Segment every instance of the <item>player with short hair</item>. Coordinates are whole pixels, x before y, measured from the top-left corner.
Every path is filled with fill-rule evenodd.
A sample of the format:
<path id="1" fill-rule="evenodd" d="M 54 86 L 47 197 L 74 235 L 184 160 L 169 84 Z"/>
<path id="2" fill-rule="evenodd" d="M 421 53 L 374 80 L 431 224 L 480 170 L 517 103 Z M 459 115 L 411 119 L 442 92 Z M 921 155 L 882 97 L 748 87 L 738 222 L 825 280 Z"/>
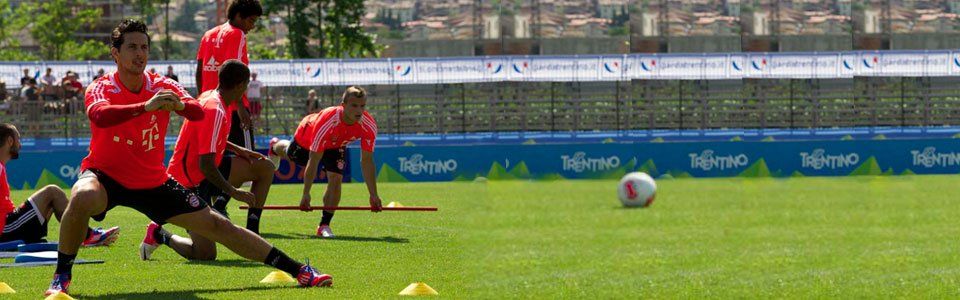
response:
<path id="1" fill-rule="evenodd" d="M 82 160 L 81 171 L 71 193 L 71 199 L 62 218 L 57 265 L 53 279 L 45 294 L 66 293 L 71 281 L 72 267 L 90 218 L 102 221 L 108 211 L 118 205 L 130 207 L 142 213 L 158 224 L 171 223 L 222 244 L 242 257 L 269 265 L 296 275 L 301 286 L 330 286 L 333 277 L 318 272 L 312 267 L 295 261 L 260 237 L 246 229 L 233 225 L 229 220 L 211 210 L 198 196 L 169 177 L 163 165 L 165 137 L 171 110 L 193 122 L 204 118 L 202 107 L 179 84 L 161 75 L 144 72 L 149 56 L 150 42 L 146 24 L 140 21 L 126 19 L 120 22 L 111 35 L 111 54 L 117 66 L 117 71 L 107 74 L 90 85 L 85 96 L 86 113 L 91 122 L 90 154 Z"/>
<path id="2" fill-rule="evenodd" d="M 318 164 L 322 163 L 328 179 L 328 185 L 323 198 L 324 206 L 331 207 L 339 205 L 347 145 L 356 140 L 361 140 L 361 169 L 370 197 L 369 202 L 374 212 L 379 212 L 383 204 L 377 192 L 376 177 L 376 168 L 373 155 L 377 132 L 376 120 L 366 111 L 367 93 L 362 87 L 352 86 L 346 89 L 342 97 L 340 105 L 327 108 L 304 117 L 297 128 L 293 141 L 272 139 L 268 153 L 275 166 L 282 157 L 304 168 L 304 187 L 300 205 L 302 210 L 308 211 L 311 203 L 310 191 L 318 168 Z M 334 238 L 330 225 L 335 212 L 324 210 L 316 234 L 325 238 Z"/>
<path id="3" fill-rule="evenodd" d="M 229 59 L 239 59 L 244 65 L 249 65 L 246 34 L 255 28 L 258 20 L 263 14 L 263 8 L 259 0 L 235 0 L 230 2 L 227 8 L 227 22 L 208 30 L 201 39 L 197 55 L 196 83 L 200 94 L 217 88 L 219 67 Z M 242 102 L 227 107 L 233 125 L 228 136 L 228 141 L 250 150 L 255 150 L 252 120 L 250 114 L 252 105 L 244 94 Z M 225 211 L 229 197 L 211 204 L 217 211 Z M 248 211 L 248 219 L 252 217 L 260 219 L 260 214 L 255 211 Z"/>
<path id="4" fill-rule="evenodd" d="M 229 60 L 220 66 L 219 88 L 204 93 L 199 96 L 199 102 L 203 109 L 204 119 L 197 121 L 188 120 L 183 123 L 167 172 L 178 182 L 198 194 L 208 205 L 218 198 L 233 197 L 250 205 L 252 210 L 261 210 L 269 192 L 274 172 L 273 164 L 260 153 L 248 150 L 227 141 L 227 135 L 232 124 L 226 113 L 226 107 L 239 101 L 246 90 L 250 75 L 248 67 L 238 60 Z M 140 247 L 140 257 L 144 260 L 149 259 L 153 251 L 161 244 L 165 244 L 187 259 L 212 260 L 216 258 L 216 246 L 213 241 L 191 231 L 189 238 L 179 237 L 168 232 L 154 222 L 148 225 L 146 235 Z M 259 218 L 249 218 L 247 222 L 247 229 L 255 233 L 259 233 Z M 250 192 L 235 188 L 247 181 L 254 181 Z M 225 149 L 235 153 L 234 157 L 224 157 Z M 219 212 L 226 217 L 226 211 Z"/>
<path id="5" fill-rule="evenodd" d="M 19 154 L 21 147 L 19 132 L 14 125 L 7 123 L 0 123 L 0 230 L 0 242 L 21 240 L 27 243 L 45 242 L 51 215 L 55 216 L 59 222 L 67 205 L 67 197 L 60 187 L 53 185 L 48 185 L 35 192 L 19 207 L 15 208 L 10 198 L 10 190 L 8 182 L 6 165 L 10 160 L 19 158 Z M 106 246 L 112 244 L 119 235 L 119 226 L 104 230 L 100 228 L 92 229 L 88 228 L 86 238 L 82 241 L 82 246 Z"/>

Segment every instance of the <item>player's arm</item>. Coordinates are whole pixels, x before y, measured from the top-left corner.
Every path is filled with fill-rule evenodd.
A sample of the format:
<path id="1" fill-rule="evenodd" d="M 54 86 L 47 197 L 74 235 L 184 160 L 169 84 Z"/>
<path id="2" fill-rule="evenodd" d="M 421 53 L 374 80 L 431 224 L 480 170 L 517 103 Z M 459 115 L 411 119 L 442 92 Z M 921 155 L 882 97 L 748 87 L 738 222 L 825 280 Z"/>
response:
<path id="1" fill-rule="evenodd" d="M 310 204 L 311 200 L 310 192 L 312 187 L 314 177 L 315 179 L 318 168 L 318 166 L 322 158 L 323 153 L 311 151 L 309 157 L 306 167 L 304 171 L 304 176 L 303 181 L 304 183 L 302 199 L 300 205 L 302 210 L 310 210 L 307 208 Z"/>
<path id="2" fill-rule="evenodd" d="M 164 78 L 162 82 L 163 87 L 170 90 L 177 96 L 176 101 L 171 107 L 171 110 L 191 121 L 198 121 L 203 119 L 204 113 L 202 108 L 198 101 L 191 96 L 179 83 L 169 78 Z"/>
<path id="3" fill-rule="evenodd" d="M 376 167 L 373 152 L 363 150 L 361 153 L 361 169 L 363 177 L 370 195 L 370 202 L 371 206 L 375 212 L 380 210 L 382 203 L 377 191 L 376 172 Z"/>
<path id="4" fill-rule="evenodd" d="M 206 180 L 223 191 L 230 196 L 246 203 L 250 204 L 255 202 L 255 198 L 252 193 L 240 190 L 230 185 L 227 179 L 218 170 L 215 160 L 215 153 L 209 153 L 207 154 L 200 155 L 199 160 L 200 169 Z"/>
<path id="5" fill-rule="evenodd" d="M 87 98 L 89 103 L 87 110 L 87 116 L 95 126 L 102 128 L 112 127 L 118 125 L 134 118 L 142 113 L 154 111 L 179 102 L 179 97 L 171 91 L 160 91 L 149 100 L 143 103 L 129 104 L 125 105 L 111 104 L 105 98 L 101 98 L 95 93 Z"/>
<path id="6" fill-rule="evenodd" d="M 241 125 L 243 129 L 247 130 L 253 128 L 252 120 L 245 106 L 241 103 L 237 103 L 236 106 L 237 106 L 236 110 L 241 121 Z"/>
<path id="7" fill-rule="evenodd" d="M 200 59 L 197 60 L 197 65 L 195 75 L 195 84 L 199 95 L 202 93 L 202 81 L 203 65 L 203 61 Z"/>
<path id="8" fill-rule="evenodd" d="M 194 121 L 198 121 L 203 119 L 204 115 L 201 106 L 198 101 L 192 98 L 184 98 L 180 101 L 177 101 L 174 111 L 179 115 L 189 120 Z"/>

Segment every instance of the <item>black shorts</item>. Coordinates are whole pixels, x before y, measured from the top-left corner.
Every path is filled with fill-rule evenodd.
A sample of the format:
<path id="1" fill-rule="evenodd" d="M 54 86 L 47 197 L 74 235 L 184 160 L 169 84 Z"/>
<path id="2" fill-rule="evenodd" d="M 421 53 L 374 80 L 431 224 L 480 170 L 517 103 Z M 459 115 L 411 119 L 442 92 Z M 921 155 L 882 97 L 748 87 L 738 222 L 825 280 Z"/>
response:
<path id="1" fill-rule="evenodd" d="M 93 220 L 102 221 L 105 217 L 107 212 L 118 205 L 132 208 L 142 213 L 155 222 L 161 225 L 166 223 L 169 218 L 183 214 L 203 210 L 207 205 L 200 197 L 171 178 L 160 186 L 149 189 L 129 189 L 123 186 L 101 171 L 94 169 L 86 169 L 78 176 L 78 180 L 90 177 L 96 178 L 107 193 L 108 206 L 103 213 L 93 216 Z"/>
<path id="2" fill-rule="evenodd" d="M 324 171 L 342 175 L 345 167 L 346 146 L 340 148 L 324 150 L 321 161 Z M 299 166 L 304 167 L 308 164 L 310 152 L 308 149 L 302 147 L 295 141 L 291 141 L 287 151 L 287 158 Z"/>
<path id="3" fill-rule="evenodd" d="M 192 190 L 208 205 L 212 207 L 217 200 L 227 200 L 231 197 L 220 188 L 211 183 L 207 179 L 201 181 L 199 185 Z M 223 177 L 229 181 L 229 177 L 232 167 L 232 157 L 224 157 L 218 167 L 218 171 Z M 225 211 L 219 213 L 226 215 Z"/>
<path id="4" fill-rule="evenodd" d="M 237 110 L 242 109 L 247 109 L 240 105 L 237 109 L 233 111 L 231 118 L 232 118 L 230 131 L 228 137 L 228 141 L 237 145 L 251 150 L 255 148 L 253 137 L 253 133 L 252 128 L 248 130 L 244 130 Z"/>
<path id="5" fill-rule="evenodd" d="M 48 222 L 33 202 L 32 198 L 27 201 L 10 213 L 5 216 L 6 222 L 0 235 L 0 242 L 4 242 L 18 240 L 22 240 L 26 243 L 46 242 L 44 238 L 47 234 L 47 226 Z"/>

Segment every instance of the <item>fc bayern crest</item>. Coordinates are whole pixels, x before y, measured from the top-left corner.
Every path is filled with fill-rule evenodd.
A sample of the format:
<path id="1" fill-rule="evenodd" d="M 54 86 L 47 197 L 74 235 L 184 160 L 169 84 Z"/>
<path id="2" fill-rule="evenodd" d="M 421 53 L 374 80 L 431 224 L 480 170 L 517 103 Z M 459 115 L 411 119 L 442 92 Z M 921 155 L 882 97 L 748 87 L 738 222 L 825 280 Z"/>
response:
<path id="1" fill-rule="evenodd" d="M 200 206 L 200 201 L 198 197 L 194 194 L 192 193 L 190 194 L 189 195 L 188 202 L 190 206 L 195 208 Z"/>

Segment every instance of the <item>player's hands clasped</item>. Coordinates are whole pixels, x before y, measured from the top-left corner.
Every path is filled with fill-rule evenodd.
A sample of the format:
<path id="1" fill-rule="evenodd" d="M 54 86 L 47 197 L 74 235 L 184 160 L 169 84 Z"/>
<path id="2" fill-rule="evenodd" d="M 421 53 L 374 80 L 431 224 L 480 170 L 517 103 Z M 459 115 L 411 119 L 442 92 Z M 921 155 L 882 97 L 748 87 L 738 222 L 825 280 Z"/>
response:
<path id="1" fill-rule="evenodd" d="M 146 102 L 145 109 L 148 112 L 157 110 L 176 111 L 184 109 L 185 105 L 177 94 L 170 90 L 162 90 L 157 93 L 149 100 Z"/>

